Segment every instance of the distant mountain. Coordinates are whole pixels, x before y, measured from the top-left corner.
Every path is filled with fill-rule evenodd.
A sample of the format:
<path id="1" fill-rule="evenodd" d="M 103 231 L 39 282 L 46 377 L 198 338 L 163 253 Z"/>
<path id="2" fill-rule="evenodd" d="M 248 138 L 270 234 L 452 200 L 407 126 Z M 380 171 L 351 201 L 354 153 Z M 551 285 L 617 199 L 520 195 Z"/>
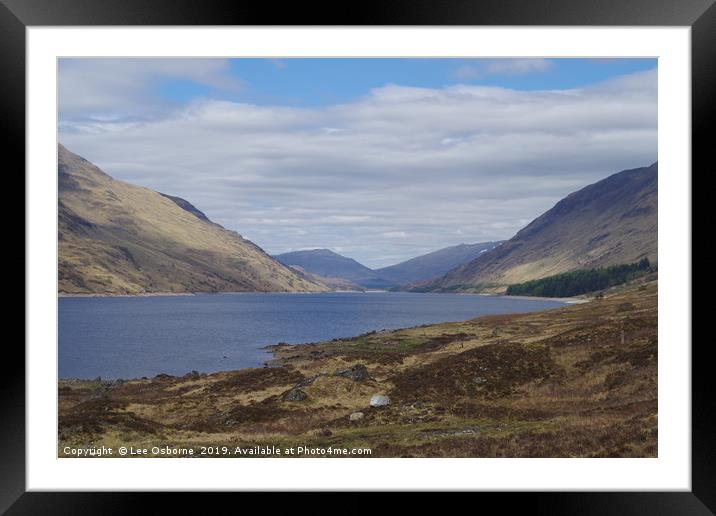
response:
<path id="1" fill-rule="evenodd" d="M 133 294 L 157 292 L 280 291 L 299 292 L 327 291 L 327 286 L 316 282 L 279 263 L 254 244 L 237 233 L 210 221 L 206 215 L 185 200 L 113 179 L 94 165 L 60 145 L 58 150 L 59 166 L 58 228 L 59 250 L 59 293 Z"/>
<path id="2" fill-rule="evenodd" d="M 366 288 L 346 279 L 338 277 L 326 277 L 313 273 L 309 272 L 297 265 L 290 266 L 293 270 L 299 273 L 299 275 L 317 283 L 325 285 L 333 291 L 358 291 L 362 292 L 366 290 Z"/>
<path id="3" fill-rule="evenodd" d="M 399 285 L 403 285 L 426 280 L 441 276 L 457 266 L 467 263 L 481 254 L 494 248 L 502 242 L 498 241 L 473 244 L 461 244 L 445 248 L 387 267 L 374 270 L 376 274 L 382 278 Z"/>
<path id="4" fill-rule="evenodd" d="M 441 275 L 459 265 L 467 262 L 484 252 L 497 246 L 501 242 L 488 242 L 476 244 L 462 244 L 446 248 L 411 259 L 389 267 L 373 270 L 350 258 L 341 255 L 327 249 L 319 249 L 291 252 L 273 256 L 280 262 L 312 276 L 315 280 L 339 289 L 374 288 L 392 288 L 414 282 L 428 280 Z"/>
<path id="5" fill-rule="evenodd" d="M 382 278 L 374 271 L 353 259 L 343 256 L 327 249 L 314 249 L 309 250 L 290 252 L 273 256 L 280 262 L 287 266 L 300 268 L 302 270 L 329 280 L 336 279 L 346 280 L 362 287 L 380 289 L 392 287 L 396 284 Z"/>
<path id="6" fill-rule="evenodd" d="M 412 285 L 411 290 L 428 291 L 503 291 L 507 285 L 578 269 L 632 263 L 646 257 L 653 263 L 657 262 L 658 163 L 649 166 L 620 172 L 569 195 L 501 245 L 435 280 Z"/>

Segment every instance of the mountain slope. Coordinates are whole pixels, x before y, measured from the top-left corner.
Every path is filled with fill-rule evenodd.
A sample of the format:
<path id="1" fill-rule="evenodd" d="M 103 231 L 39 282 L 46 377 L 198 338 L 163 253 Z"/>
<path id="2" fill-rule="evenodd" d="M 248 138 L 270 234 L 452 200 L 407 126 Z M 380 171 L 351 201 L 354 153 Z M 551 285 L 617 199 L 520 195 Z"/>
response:
<path id="1" fill-rule="evenodd" d="M 336 253 L 327 249 L 315 249 L 309 250 L 290 252 L 274 256 L 279 261 L 287 266 L 296 267 L 309 273 L 317 275 L 330 280 L 339 278 L 366 288 L 386 288 L 396 285 L 376 275 L 376 272 L 354 260 Z"/>
<path id="2" fill-rule="evenodd" d="M 361 292 L 365 291 L 365 287 L 359 285 L 346 279 L 338 277 L 326 277 L 313 273 L 307 271 L 298 265 L 290 266 L 293 270 L 297 271 L 299 275 L 317 283 L 322 284 L 334 291 L 354 291 Z"/>
<path id="3" fill-rule="evenodd" d="M 274 260 L 253 243 L 211 221 L 187 201 L 113 179 L 98 168 L 60 145 L 58 151 L 59 196 L 58 200 L 59 278 L 59 292 L 66 293 L 132 294 L 150 292 L 283 291 L 325 291 L 327 287 L 302 276 Z"/>
<path id="4" fill-rule="evenodd" d="M 507 285 L 578 269 L 632 263 L 646 257 L 653 263 L 657 263 L 657 187 L 658 163 L 649 166 L 620 172 L 569 195 L 500 246 L 453 270 L 437 280 L 413 286 L 413 290 L 500 291 Z"/>
<path id="5" fill-rule="evenodd" d="M 375 270 L 376 274 L 389 281 L 402 285 L 428 280 L 444 274 L 454 268 L 470 261 L 485 252 L 490 250 L 502 242 L 486 242 L 474 244 L 461 244 L 445 248 L 423 255 L 408 260 L 391 266 Z"/>

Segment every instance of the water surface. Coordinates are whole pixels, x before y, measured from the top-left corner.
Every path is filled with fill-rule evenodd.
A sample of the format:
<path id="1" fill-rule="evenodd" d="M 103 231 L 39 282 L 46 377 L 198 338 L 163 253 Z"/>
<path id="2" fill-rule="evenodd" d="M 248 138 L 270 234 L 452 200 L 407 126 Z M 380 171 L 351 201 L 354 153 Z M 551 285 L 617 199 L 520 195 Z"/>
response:
<path id="1" fill-rule="evenodd" d="M 537 311 L 564 305 L 557 301 L 451 294 L 411 293 L 334 293 L 315 294 L 247 293 L 231 294 L 207 294 L 188 296 L 59 298 L 59 378 L 136 378 L 164 373 L 180 376 L 192 370 L 210 372 L 260 366 L 272 356 L 261 347 L 280 342 L 295 344 L 350 337 L 374 330 L 404 328 L 424 324 L 465 320 L 482 315 Z"/>

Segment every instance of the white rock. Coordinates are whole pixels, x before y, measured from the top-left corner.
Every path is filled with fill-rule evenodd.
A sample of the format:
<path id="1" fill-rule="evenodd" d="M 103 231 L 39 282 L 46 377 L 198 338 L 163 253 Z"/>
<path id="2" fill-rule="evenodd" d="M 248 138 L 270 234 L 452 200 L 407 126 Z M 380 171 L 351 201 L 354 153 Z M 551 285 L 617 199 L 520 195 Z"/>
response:
<path id="1" fill-rule="evenodd" d="M 364 413 L 362 412 L 357 412 L 350 414 L 350 418 L 349 416 L 350 421 L 357 421 L 363 419 L 364 415 Z"/>
<path id="2" fill-rule="evenodd" d="M 370 406 L 373 407 L 385 406 L 390 404 L 390 398 L 387 396 L 379 394 L 375 394 L 377 395 L 373 395 L 370 401 Z"/>

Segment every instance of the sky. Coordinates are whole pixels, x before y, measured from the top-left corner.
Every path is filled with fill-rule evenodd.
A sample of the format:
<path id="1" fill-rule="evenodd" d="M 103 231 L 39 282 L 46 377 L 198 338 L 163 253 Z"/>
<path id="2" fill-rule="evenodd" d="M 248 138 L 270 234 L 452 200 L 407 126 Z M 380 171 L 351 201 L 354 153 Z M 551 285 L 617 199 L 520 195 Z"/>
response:
<path id="1" fill-rule="evenodd" d="M 507 239 L 569 193 L 622 170 L 650 165 L 657 160 L 657 61 L 653 59 L 370 59 L 66 58 L 58 62 L 59 141 L 69 149 L 96 164 L 112 177 L 186 199 L 216 222 L 245 236 L 271 254 L 326 247 L 376 269 L 451 245 Z"/>

